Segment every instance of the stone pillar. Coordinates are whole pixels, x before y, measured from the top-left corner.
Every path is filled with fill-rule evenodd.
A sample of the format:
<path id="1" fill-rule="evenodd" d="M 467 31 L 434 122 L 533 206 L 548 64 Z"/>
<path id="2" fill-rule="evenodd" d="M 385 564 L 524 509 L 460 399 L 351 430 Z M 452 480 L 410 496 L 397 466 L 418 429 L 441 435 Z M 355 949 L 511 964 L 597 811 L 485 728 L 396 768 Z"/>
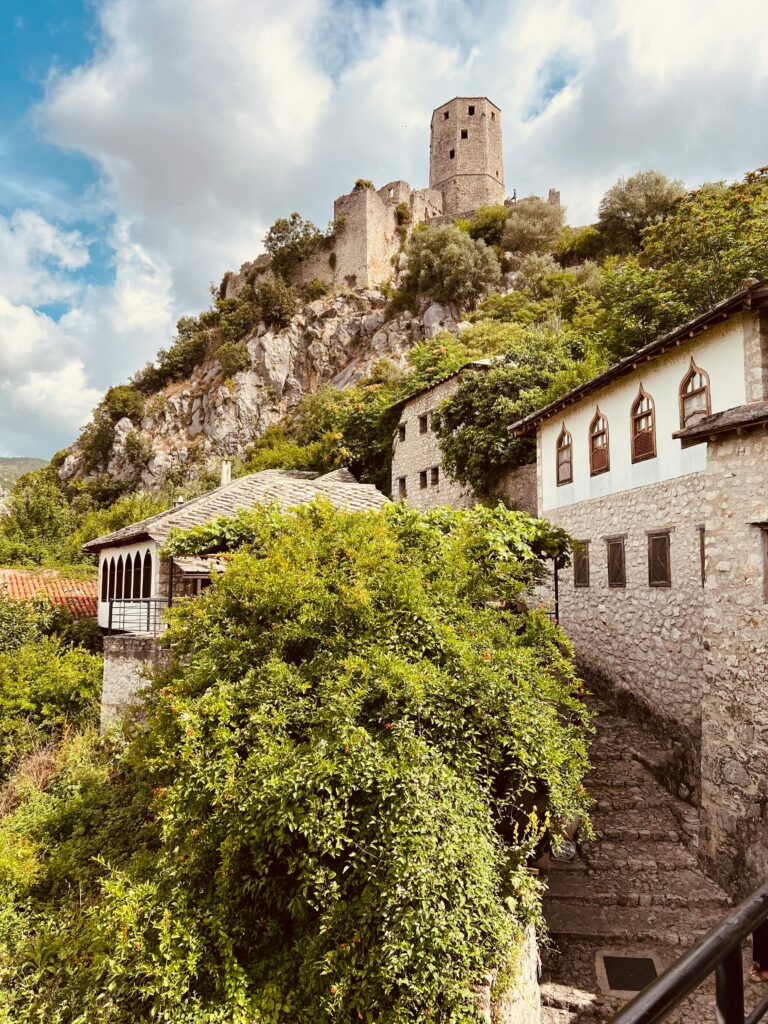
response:
<path id="1" fill-rule="evenodd" d="M 535 928 L 530 925 L 525 929 L 521 944 L 515 979 L 512 985 L 501 993 L 495 990 L 495 976 L 487 976 L 475 987 L 476 997 L 476 1007 L 484 1024 L 540 1024 L 542 1017 L 539 983 L 539 969 L 540 963 Z"/>
<path id="2" fill-rule="evenodd" d="M 138 692 L 148 684 L 151 673 L 168 665 L 171 653 L 161 646 L 155 638 L 147 635 L 121 634 L 104 638 L 104 663 L 101 708 L 101 727 L 102 733 L 118 717 L 120 713 L 136 702 Z"/>

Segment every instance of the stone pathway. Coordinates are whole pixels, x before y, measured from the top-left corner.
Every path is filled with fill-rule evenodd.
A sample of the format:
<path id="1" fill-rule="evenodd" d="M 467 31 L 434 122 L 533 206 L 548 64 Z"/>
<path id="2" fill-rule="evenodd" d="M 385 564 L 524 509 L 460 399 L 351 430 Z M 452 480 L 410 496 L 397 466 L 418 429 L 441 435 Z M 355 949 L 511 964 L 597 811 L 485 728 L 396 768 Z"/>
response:
<path id="1" fill-rule="evenodd" d="M 586 784 L 596 803 L 592 817 L 598 841 L 580 845 L 579 854 L 572 862 L 552 862 L 545 905 L 550 947 L 543 952 L 543 1024 L 583 1024 L 609 1021 L 625 1000 L 599 990 L 595 956 L 601 949 L 620 955 L 654 955 L 664 970 L 725 915 L 730 902 L 724 891 L 701 872 L 688 846 L 697 829 L 696 809 L 672 796 L 642 763 L 650 764 L 657 751 L 638 725 L 623 719 L 597 702 L 597 732 L 592 751 L 593 769 Z M 714 983 L 699 990 L 669 1018 L 677 1024 L 703 1024 L 714 1019 Z M 765 995 L 765 986 L 751 987 L 754 995 Z"/>

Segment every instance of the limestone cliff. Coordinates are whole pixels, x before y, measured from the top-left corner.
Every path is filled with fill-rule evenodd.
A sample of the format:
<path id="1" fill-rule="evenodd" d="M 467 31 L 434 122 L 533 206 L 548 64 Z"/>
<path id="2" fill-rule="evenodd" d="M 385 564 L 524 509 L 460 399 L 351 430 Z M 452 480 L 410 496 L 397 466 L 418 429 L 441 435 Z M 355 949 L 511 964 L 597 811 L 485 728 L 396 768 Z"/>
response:
<path id="1" fill-rule="evenodd" d="M 140 422 L 124 417 L 115 424 L 114 438 L 101 475 L 148 489 L 161 487 L 169 477 L 195 480 L 207 469 L 214 469 L 222 457 L 239 457 L 271 425 L 278 424 L 308 393 L 327 383 L 343 389 L 360 381 L 382 358 L 404 367 L 408 351 L 418 341 L 444 330 L 455 332 L 459 327 L 452 311 L 434 303 L 418 316 L 407 312 L 387 321 L 385 294 L 374 290 L 360 290 L 318 300 L 305 305 L 284 329 L 269 328 L 262 322 L 245 338 L 251 366 L 227 379 L 215 356 L 197 366 L 190 377 L 167 387 L 149 399 Z M 82 442 L 75 442 L 58 471 L 65 482 L 89 477 L 83 465 Z"/>

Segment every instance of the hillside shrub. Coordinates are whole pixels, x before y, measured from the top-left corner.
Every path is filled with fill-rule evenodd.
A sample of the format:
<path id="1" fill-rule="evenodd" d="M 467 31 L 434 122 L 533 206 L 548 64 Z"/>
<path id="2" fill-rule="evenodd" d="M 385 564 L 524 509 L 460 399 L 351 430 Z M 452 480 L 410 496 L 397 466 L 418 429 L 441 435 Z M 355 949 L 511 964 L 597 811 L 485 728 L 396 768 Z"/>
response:
<path id="1" fill-rule="evenodd" d="M 550 252 L 561 230 L 564 222 L 564 211 L 561 206 L 549 203 L 534 195 L 517 201 L 509 207 L 501 244 L 504 249 L 523 254 Z"/>
<path id="2" fill-rule="evenodd" d="M 421 297 L 452 305 L 459 309 L 474 308 L 478 300 L 500 281 L 500 267 L 495 253 L 482 240 L 475 241 L 454 225 L 433 227 L 421 227 L 412 234 L 408 248 L 408 262 L 402 278 L 401 292 L 404 297 Z"/>
<path id="3" fill-rule="evenodd" d="M 231 378 L 237 373 L 250 368 L 251 361 L 247 345 L 244 340 L 233 342 L 226 342 L 219 347 L 216 352 L 216 357 L 226 378 Z"/>
<path id="4" fill-rule="evenodd" d="M 270 228 L 264 239 L 265 248 L 271 259 L 270 269 L 274 275 L 288 281 L 299 262 L 322 248 L 325 236 L 311 221 L 303 219 L 298 213 L 294 212 L 287 218 L 278 218 Z"/>
<path id="5" fill-rule="evenodd" d="M 257 301 L 261 309 L 262 318 L 267 325 L 280 327 L 286 326 L 295 313 L 298 305 L 298 298 L 295 290 L 282 279 L 274 274 L 268 274 L 261 279 L 255 289 Z"/>
<path id="6" fill-rule="evenodd" d="M 509 210 L 504 205 L 490 205 L 479 208 L 467 225 L 467 230 L 471 238 L 484 241 L 487 245 L 498 248 L 501 244 L 505 229 Z"/>
<path id="7" fill-rule="evenodd" d="M 606 193 L 600 202 L 597 228 L 603 239 L 606 252 L 622 254 L 637 252 L 641 245 L 644 231 L 649 227 L 663 221 L 672 211 L 676 203 L 685 193 L 682 181 L 669 179 L 663 174 L 655 170 L 640 171 L 628 178 L 620 178 Z"/>
<path id="8" fill-rule="evenodd" d="M 318 278 L 314 278 L 302 287 L 302 291 L 303 295 L 308 302 L 316 301 L 326 295 L 328 291 L 328 287 L 325 282 Z"/>

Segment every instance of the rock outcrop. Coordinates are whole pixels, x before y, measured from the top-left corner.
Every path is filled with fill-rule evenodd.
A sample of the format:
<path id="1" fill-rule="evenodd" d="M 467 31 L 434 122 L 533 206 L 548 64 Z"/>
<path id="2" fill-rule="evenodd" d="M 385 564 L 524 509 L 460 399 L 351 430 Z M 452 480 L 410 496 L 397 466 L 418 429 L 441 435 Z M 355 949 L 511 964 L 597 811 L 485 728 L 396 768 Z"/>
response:
<path id="1" fill-rule="evenodd" d="M 458 332 L 457 315 L 449 308 L 433 303 L 418 316 L 406 311 L 388 320 L 385 312 L 386 298 L 380 291 L 362 290 L 309 302 L 282 330 L 260 323 L 246 339 L 251 366 L 227 380 L 215 357 L 197 366 L 189 379 L 169 386 L 149 399 L 140 423 L 124 417 L 115 424 L 114 439 L 106 464 L 106 475 L 114 481 L 131 481 L 148 490 L 162 486 L 170 476 L 195 479 L 222 459 L 243 456 L 248 448 L 269 426 L 277 424 L 307 395 L 326 383 L 339 388 L 354 386 L 384 358 L 403 368 L 413 344 L 444 331 Z M 86 477 L 80 446 L 76 441 L 60 468 L 60 477 L 66 482 Z M 236 295 L 238 282 L 245 279 L 247 266 L 228 280 L 227 295 Z M 137 451 L 141 457 L 137 468 Z"/>

